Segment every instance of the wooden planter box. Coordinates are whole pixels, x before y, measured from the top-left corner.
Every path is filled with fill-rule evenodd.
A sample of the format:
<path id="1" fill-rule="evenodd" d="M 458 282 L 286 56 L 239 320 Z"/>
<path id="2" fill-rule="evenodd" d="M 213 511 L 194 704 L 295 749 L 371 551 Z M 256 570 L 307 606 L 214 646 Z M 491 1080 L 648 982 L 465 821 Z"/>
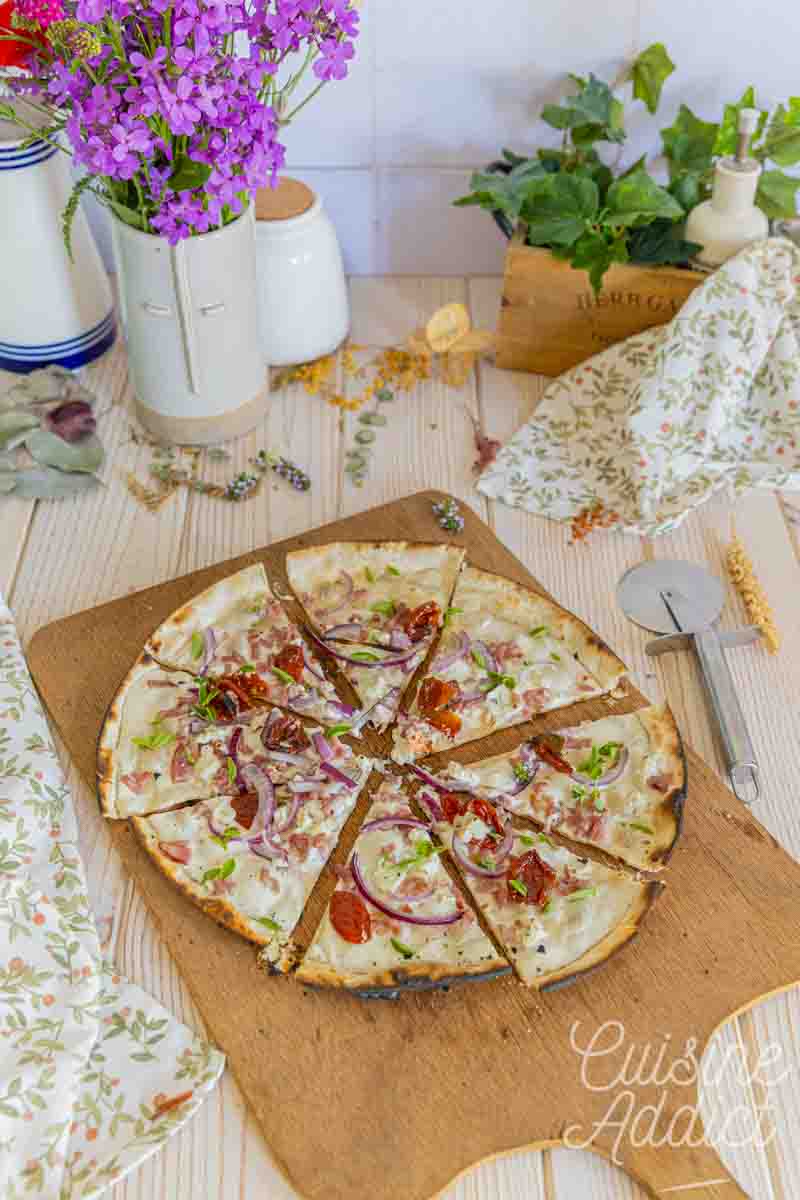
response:
<path id="1" fill-rule="evenodd" d="M 504 285 L 498 329 L 496 362 L 498 366 L 555 376 L 615 343 L 649 327 L 665 323 L 675 315 L 693 290 L 708 277 L 703 273 L 683 268 L 615 265 L 606 274 L 602 292 L 595 298 L 587 274 L 552 256 L 549 251 L 524 245 L 524 227 L 516 231 L 509 245 L 505 262 Z"/>

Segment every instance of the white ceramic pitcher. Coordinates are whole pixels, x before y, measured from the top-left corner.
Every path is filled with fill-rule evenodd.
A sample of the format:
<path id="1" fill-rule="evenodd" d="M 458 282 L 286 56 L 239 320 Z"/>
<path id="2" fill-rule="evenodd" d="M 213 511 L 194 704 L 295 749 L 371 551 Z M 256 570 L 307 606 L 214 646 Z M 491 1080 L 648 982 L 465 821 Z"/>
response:
<path id="1" fill-rule="evenodd" d="M 42 139 L 24 147 L 27 135 L 9 121 L 0 121 L 0 369 L 23 373 L 54 363 L 73 369 L 91 362 L 109 348 L 116 337 L 111 287 L 81 208 L 75 215 L 71 234 L 73 258 L 69 258 L 63 241 L 61 216 L 73 186 L 68 155 Z"/>

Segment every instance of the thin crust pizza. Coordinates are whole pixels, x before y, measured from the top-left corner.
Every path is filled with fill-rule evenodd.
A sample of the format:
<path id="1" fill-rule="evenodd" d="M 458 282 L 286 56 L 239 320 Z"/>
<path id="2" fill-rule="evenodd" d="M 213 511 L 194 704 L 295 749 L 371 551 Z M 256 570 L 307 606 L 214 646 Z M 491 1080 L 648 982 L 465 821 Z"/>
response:
<path id="1" fill-rule="evenodd" d="M 538 714 L 612 691 L 625 674 L 625 666 L 582 621 L 546 598 L 508 580 L 467 565 L 460 577 L 451 602 L 447 626 L 408 713 L 402 713 L 394 733 L 393 759 L 401 763 L 412 761 L 527 720 Z"/>
<path id="2" fill-rule="evenodd" d="M 662 886 L 579 856 L 541 834 L 519 828 L 484 798 L 450 793 L 443 800 L 427 789 L 417 797 L 432 819 L 436 833 L 451 852 L 483 917 L 525 985 L 539 989 L 554 985 L 600 964 L 634 936 L 644 915 Z"/>
<path id="3" fill-rule="evenodd" d="M 265 949 L 266 957 L 276 970 L 287 971 L 296 959 L 291 937 L 310 893 L 335 846 L 370 771 L 371 760 L 354 754 L 334 739 L 327 739 L 331 768 L 327 772 L 312 764 L 306 772 L 274 784 L 267 770 L 251 763 L 242 767 L 243 781 L 237 792 L 170 811 L 131 819 L 137 834 L 160 870 L 190 899 L 214 919 Z"/>
<path id="4" fill-rule="evenodd" d="M 145 650 L 162 665 L 215 681 L 223 693 L 219 702 L 232 718 L 243 707 L 268 702 L 328 724 L 350 717 L 352 710 L 340 700 L 316 658 L 271 591 L 263 565 L 259 562 L 215 583 L 174 612 L 150 637 Z"/>
<path id="5" fill-rule="evenodd" d="M 494 975 L 507 968 L 441 862 L 427 824 L 415 817 L 398 781 L 386 779 L 380 786 L 346 865 L 339 870 L 335 890 L 298 971 L 297 979 L 308 984 L 361 990 L 432 986 L 468 977 Z"/>
<path id="6" fill-rule="evenodd" d="M 445 619 L 449 602 L 465 553 L 455 546 L 400 542 L 388 543 L 336 543 L 289 553 L 286 560 L 289 583 L 310 618 L 318 650 L 332 658 L 354 688 L 372 725 L 383 730 L 394 718 L 403 693 Z"/>
<path id="7" fill-rule="evenodd" d="M 531 819 L 576 841 L 597 847 L 635 869 L 662 870 L 679 833 L 686 785 L 685 764 L 680 736 L 669 708 L 664 704 L 533 737 L 513 752 L 463 766 L 451 762 L 436 777 L 418 767 L 413 770 L 440 793 L 481 795 L 509 813 Z"/>

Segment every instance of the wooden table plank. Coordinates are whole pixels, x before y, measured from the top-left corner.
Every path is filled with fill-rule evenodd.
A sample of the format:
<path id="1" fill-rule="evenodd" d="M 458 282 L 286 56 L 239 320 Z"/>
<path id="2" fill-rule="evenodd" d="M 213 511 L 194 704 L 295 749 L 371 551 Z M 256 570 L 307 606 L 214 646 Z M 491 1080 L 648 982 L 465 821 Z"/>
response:
<path id="1" fill-rule="evenodd" d="M 648 554 L 679 555 L 719 567 L 719 547 L 729 510 L 722 498 L 693 516 L 685 529 L 651 544 L 601 533 L 586 546 L 569 547 L 565 528 L 485 500 L 474 490 L 472 434 L 465 407 L 481 413 L 488 433 L 503 440 L 529 415 L 544 385 L 534 377 L 481 368 L 480 385 L 457 393 L 437 383 L 426 384 L 391 405 L 389 428 L 377 432 L 370 481 L 358 490 L 342 475 L 343 453 L 358 423 L 325 403 L 296 386 L 274 396 L 262 427 L 231 447 L 233 458 L 208 470 L 218 480 L 226 479 L 264 445 L 282 451 L 310 472 L 315 485 L 309 494 L 294 493 L 283 481 L 271 480 L 256 500 L 235 505 L 181 492 L 155 517 L 140 507 L 125 491 L 121 474 L 134 468 L 144 479 L 151 453 L 129 445 L 124 408 L 126 368 L 121 346 L 89 373 L 101 399 L 102 430 L 109 452 L 104 493 L 58 504 L 5 503 L 6 520 L 0 533 L 0 575 L 24 635 L 61 615 L 428 485 L 451 491 L 471 505 L 562 600 L 585 617 L 630 662 L 637 685 L 654 698 L 666 693 L 695 746 L 719 767 L 717 749 L 689 660 L 651 662 L 642 652 L 647 638 L 622 618 L 611 601 L 612 586 L 624 568 Z M 796 606 L 800 570 L 786 525 L 771 495 L 751 497 L 736 509 L 739 528 L 779 615 L 788 643 L 777 662 L 755 649 L 735 651 L 732 662 L 769 780 L 759 816 L 796 856 L 800 842 L 800 821 L 790 802 L 796 795 L 796 699 L 790 676 L 800 663 Z M 192 1123 L 157 1156 L 113 1191 L 114 1200 L 289 1199 L 291 1191 L 276 1171 L 232 1081 L 228 1078 Z M 123 969 L 196 1028 L 199 1018 L 143 907 L 112 853 L 104 824 L 80 796 L 81 842 L 101 931 Z M 727 1026 L 721 1041 L 780 1046 L 789 1072 L 769 1095 L 779 1105 L 778 1134 L 770 1155 L 720 1153 L 742 1183 L 759 1200 L 800 1194 L 800 1170 L 793 1117 L 800 1107 L 797 995 L 766 1001 L 736 1032 Z M 592 1155 L 571 1151 L 517 1154 L 472 1172 L 446 1191 L 447 1200 L 536 1200 L 540 1197 L 639 1197 L 642 1190 Z M 493 326 L 501 289 L 497 280 L 386 279 L 352 281 L 353 338 L 374 345 L 395 344 L 443 302 L 468 298 L 477 324 Z M 741 1089 L 727 1082 L 716 1102 L 724 1108 L 740 1103 Z M 725 620 L 742 620 L 732 599 Z"/>

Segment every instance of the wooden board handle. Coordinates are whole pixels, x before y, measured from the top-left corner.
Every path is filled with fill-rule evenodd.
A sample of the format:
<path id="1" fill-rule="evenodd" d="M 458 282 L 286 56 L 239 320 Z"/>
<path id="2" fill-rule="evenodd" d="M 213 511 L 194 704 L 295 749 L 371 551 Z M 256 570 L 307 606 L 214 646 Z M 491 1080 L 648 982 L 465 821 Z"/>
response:
<path id="1" fill-rule="evenodd" d="M 726 1169 L 713 1147 L 705 1143 L 698 1146 L 645 1146 L 632 1151 L 627 1157 L 623 1168 L 657 1200 L 749 1200 L 748 1196 Z"/>

